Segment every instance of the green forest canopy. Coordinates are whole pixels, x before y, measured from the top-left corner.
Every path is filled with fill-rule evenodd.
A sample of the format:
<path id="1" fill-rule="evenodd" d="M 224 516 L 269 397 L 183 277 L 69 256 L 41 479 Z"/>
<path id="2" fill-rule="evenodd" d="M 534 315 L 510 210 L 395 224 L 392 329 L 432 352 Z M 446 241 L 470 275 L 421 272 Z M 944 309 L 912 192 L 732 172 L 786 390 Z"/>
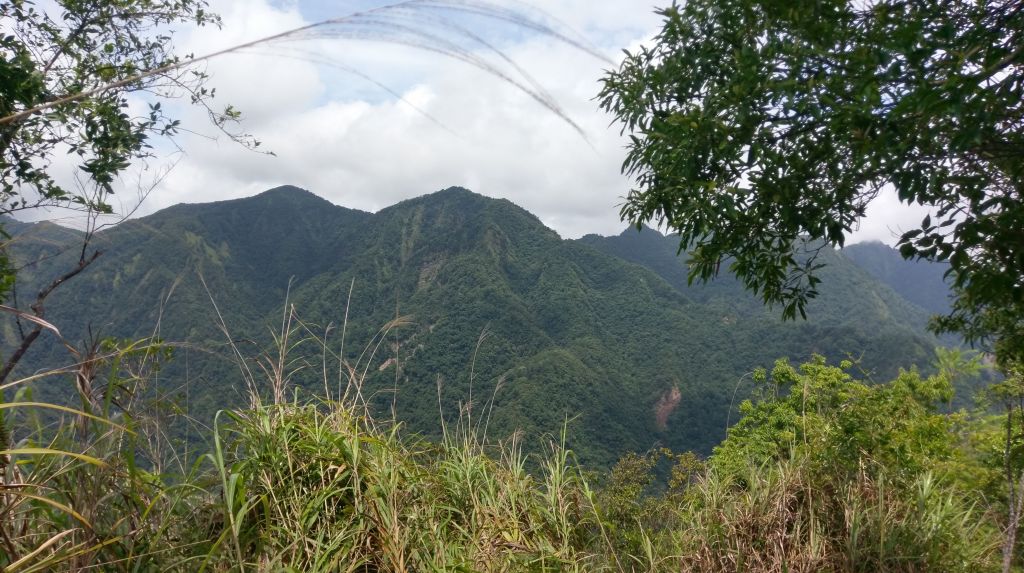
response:
<path id="1" fill-rule="evenodd" d="M 808 300 L 817 294 L 820 248 L 842 246 L 879 192 L 892 187 L 902 201 L 933 207 L 933 213 L 899 239 L 902 256 L 948 262 L 957 297 L 951 313 L 935 322 L 937 330 L 959 332 L 969 340 L 991 343 L 1002 362 L 1024 359 L 1024 161 L 1024 15 L 1020 2 L 957 0 L 930 2 L 832 0 L 799 4 L 774 0 L 692 0 L 662 9 L 663 28 L 651 44 L 627 53 L 621 67 L 605 76 L 599 100 L 632 138 L 624 170 L 637 181 L 621 211 L 624 218 L 638 225 L 654 219 L 681 233 L 681 244 L 690 250 L 691 279 L 710 280 L 723 264 L 768 304 L 782 304 L 784 318 L 803 313 Z"/>

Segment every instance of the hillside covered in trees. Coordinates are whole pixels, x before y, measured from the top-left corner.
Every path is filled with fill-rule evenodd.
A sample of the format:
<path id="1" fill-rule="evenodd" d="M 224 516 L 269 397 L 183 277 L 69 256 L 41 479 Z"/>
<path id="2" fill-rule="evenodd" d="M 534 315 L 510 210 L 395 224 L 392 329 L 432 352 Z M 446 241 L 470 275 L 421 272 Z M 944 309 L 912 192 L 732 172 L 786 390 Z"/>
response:
<path id="1" fill-rule="evenodd" d="M 205 0 L 21 0 L 0 3 L 0 415 L 0 572 L 85 571 L 612 573 L 1021 572 L 1024 514 L 1024 3 L 1018 0 L 772 2 L 761 0 L 688 0 L 657 9 L 658 30 L 604 29 L 605 45 L 588 43 L 596 21 L 642 20 L 623 3 L 549 1 L 588 33 L 523 2 L 492 0 L 365 1 L 342 16 L 329 1 L 239 2 L 223 21 Z M 176 197 L 220 198 L 290 180 L 406 199 L 372 213 L 341 207 L 295 186 L 278 187 L 245 199 L 178 205 L 138 218 L 114 212 L 135 178 L 140 199 L 167 186 Z M 495 79 L 519 100 L 445 68 L 404 61 L 439 80 L 363 73 L 396 46 L 440 56 Z M 618 192 L 622 234 L 565 239 L 542 223 L 590 222 L 609 191 Z M 255 137 L 211 83 L 217 69 L 230 72 L 227 93 L 254 108 Z M 499 200 L 454 187 L 412 198 L 409 181 L 473 181 Z M 83 231 L 10 218 L 52 210 L 80 213 Z M 895 244 L 854 243 L 867 219 L 901 230 Z M 355 76 L 397 100 L 386 103 L 348 88 Z M 599 159 L 574 164 L 565 133 Z M 560 99 L 586 94 L 594 120 Z M 467 137 L 444 123 L 453 117 L 476 130 Z M 534 196 L 537 216 L 509 201 Z M 248 156 L 225 160 L 220 140 Z M 352 41 L 374 46 L 353 63 Z M 417 125 L 456 137 L 434 140 Z"/>
<path id="2" fill-rule="evenodd" d="M 371 214 L 339 207 L 296 187 L 280 187 L 246 199 L 175 207 L 101 231 L 89 240 L 103 255 L 48 299 L 47 319 L 64 326 L 59 337 L 95 351 L 78 364 L 52 331 L 23 359 L 20 377 L 67 364 L 70 372 L 23 383 L 15 402 L 38 399 L 76 407 L 50 416 L 23 409 L 10 416 L 25 443 L 64 448 L 88 438 L 90 454 L 54 465 L 31 465 L 32 482 L 76 484 L 48 498 L 71 512 L 44 527 L 37 504 L 19 505 L 25 524 L 50 535 L 75 529 L 66 519 L 86 519 L 98 542 L 62 546 L 37 563 L 150 562 L 181 571 L 203 562 L 224 571 L 233 562 L 332 571 L 344 566 L 396 571 L 455 565 L 481 571 L 721 571 L 994 570 L 1000 538 L 994 524 L 1006 503 L 998 417 L 958 408 L 998 394 L 978 393 L 979 360 L 957 350 L 935 353 L 936 338 L 924 329 L 930 312 L 899 295 L 891 249 L 873 244 L 825 254 L 829 289 L 809 307 L 809 321 L 782 322 L 733 279 L 690 286 L 676 236 L 630 228 L 616 236 L 565 240 L 515 204 L 451 187 Z M 60 226 L 9 222 L 11 257 L 20 270 L 14 296 L 37 289 L 81 256 L 83 234 Z M 81 407 L 100 416 L 48 429 L 48 423 Z M 131 494 L 114 500 L 89 497 L 84 483 Z M 940 274 L 921 274 L 920 291 L 946 288 Z M 3 335 L 12 347 L 26 325 L 6 320 Z M 126 527 L 125 515 L 144 525 L 140 533 L 107 538 Z M 916 361 L 928 375 L 903 369 Z"/>
<path id="3" fill-rule="evenodd" d="M 563 240 L 532 215 L 508 201 L 490 199 L 459 188 L 445 189 L 371 214 L 335 206 L 302 189 L 282 186 L 251 198 L 207 204 L 181 205 L 98 233 L 91 241 L 104 254 L 86 271 L 51 296 L 47 314 L 67 339 L 157 337 L 176 346 L 163 374 L 173 385 L 164 389 L 192 415 L 209 419 L 217 409 L 241 404 L 249 388 L 216 315 L 219 311 L 236 347 L 248 361 L 273 348 L 269 330 L 279 330 L 285 305 L 294 310 L 292 341 L 327 335 L 329 353 L 342 348 L 341 331 L 345 326 L 345 359 L 354 364 L 382 327 L 397 317 L 403 318 L 360 363 L 368 372 L 364 391 L 376 416 L 395 416 L 424 436 L 440 436 L 442 418 L 450 421 L 467 411 L 489 418 L 489 431 L 497 438 L 521 429 L 531 438 L 557 433 L 568 419 L 570 444 L 585 462 L 607 467 L 622 454 L 661 445 L 706 453 L 720 440 L 739 403 L 753 388 L 749 373 L 784 356 L 803 361 L 816 353 L 839 360 L 853 357 L 866 376 L 884 381 L 909 365 L 931 366 L 936 339 L 924 330 L 929 315 L 839 253 L 829 255 L 828 291 L 809 308 L 809 321 L 784 323 L 730 279 L 689 288 L 675 239 L 650 230 L 627 230 L 617 237 Z M 46 224 L 11 226 L 13 257 L 23 269 L 17 289 L 30 293 L 78 256 L 83 238 L 71 230 Z M 322 373 L 323 346 L 311 339 L 292 351 L 291 383 L 307 397 L 338 393 L 335 371 L 326 388 Z M 24 369 L 62 366 L 71 357 L 53 338 L 27 355 Z M 71 389 L 39 385 L 43 396 L 56 397 Z M 4 321 L 7 343 L 15 342 L 14 320 Z"/>

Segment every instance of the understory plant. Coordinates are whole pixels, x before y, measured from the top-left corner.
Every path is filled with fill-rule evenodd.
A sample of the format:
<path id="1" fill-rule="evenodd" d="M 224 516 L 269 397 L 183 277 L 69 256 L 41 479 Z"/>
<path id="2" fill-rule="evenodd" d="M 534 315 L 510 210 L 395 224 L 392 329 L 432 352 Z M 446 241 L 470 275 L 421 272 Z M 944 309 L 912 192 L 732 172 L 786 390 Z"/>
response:
<path id="1" fill-rule="evenodd" d="M 16 446 L 7 451 L 0 501 L 0 565 L 4 571 L 340 571 L 363 572 L 462 571 L 754 572 L 799 571 L 869 572 L 986 571 L 999 569 L 1000 532 L 992 517 L 1002 510 L 970 476 L 992 469 L 968 447 L 966 414 L 943 414 L 938 406 L 948 402 L 948 381 L 940 374 L 926 379 L 910 370 L 888 384 L 866 385 L 820 358 L 796 368 L 783 361 L 757 377 L 762 386 L 724 442 L 707 459 L 657 448 L 628 455 L 608 472 L 581 469 L 566 446 L 566 431 L 548 438 L 544 454 L 526 454 L 518 433 L 498 441 L 484 439 L 480 421 L 463 416 L 434 443 L 406 432 L 399 421 L 380 419 L 361 397 L 361 386 L 376 346 L 398 322 L 382 329 L 353 365 L 336 356 L 346 389 L 332 399 L 303 397 L 290 383 L 292 370 L 307 366 L 293 355 L 305 344 L 326 349 L 288 309 L 274 351 L 249 359 L 250 405 L 218 413 L 207 433 L 207 453 L 187 459 L 163 431 L 176 412 L 147 385 L 167 357 L 166 346 L 155 342 L 98 344 L 83 366 L 50 374 L 75 378 L 80 400 L 77 406 L 34 403 L 25 385 L 16 400 L 0 407 L 18 431 Z"/>

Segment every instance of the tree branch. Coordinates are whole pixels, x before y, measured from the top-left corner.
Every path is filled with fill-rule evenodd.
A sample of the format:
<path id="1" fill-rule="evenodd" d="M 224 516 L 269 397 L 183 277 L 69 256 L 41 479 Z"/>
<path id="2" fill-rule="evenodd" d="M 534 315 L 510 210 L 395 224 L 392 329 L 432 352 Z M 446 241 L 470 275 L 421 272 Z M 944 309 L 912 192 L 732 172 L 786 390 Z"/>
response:
<path id="1" fill-rule="evenodd" d="M 101 255 L 101 251 L 97 250 L 88 258 L 82 258 L 76 267 L 53 281 L 38 293 L 36 300 L 30 307 L 36 317 L 43 318 L 45 313 L 44 302 L 51 293 L 62 284 L 80 273 L 84 270 Z M 42 326 L 37 325 L 22 341 L 19 346 L 6 362 L 0 373 L 0 384 L 4 383 L 10 374 L 42 332 Z"/>

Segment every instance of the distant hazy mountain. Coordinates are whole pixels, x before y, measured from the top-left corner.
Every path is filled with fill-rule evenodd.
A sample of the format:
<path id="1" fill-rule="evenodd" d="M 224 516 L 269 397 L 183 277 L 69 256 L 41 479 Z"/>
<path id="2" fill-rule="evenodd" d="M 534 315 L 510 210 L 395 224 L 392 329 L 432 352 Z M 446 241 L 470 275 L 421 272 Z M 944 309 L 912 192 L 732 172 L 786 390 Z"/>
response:
<path id="1" fill-rule="evenodd" d="M 247 356 L 269 343 L 271 329 L 279 328 L 286 297 L 310 332 L 330 331 L 329 353 L 341 348 L 340 332 L 345 324 L 345 356 L 353 363 L 383 325 L 400 314 L 409 322 L 391 333 L 367 362 L 368 381 L 362 391 L 379 416 L 394 413 L 414 431 L 433 437 L 461 411 L 495 438 L 521 428 L 533 445 L 541 434 L 557 434 L 567 421 L 571 444 L 588 463 L 608 464 L 623 452 L 661 445 L 705 452 L 722 437 L 732 410 L 751 390 L 750 371 L 785 355 L 800 361 L 817 351 L 835 360 L 863 356 L 861 367 L 882 379 L 913 363 L 928 363 L 936 339 L 922 329 L 928 314 L 838 254 L 829 253 L 829 274 L 808 322 L 782 323 L 731 279 L 688 289 L 675 240 L 652 231 L 628 231 L 619 236 L 565 240 L 517 205 L 453 188 L 394 205 L 375 214 L 341 208 L 295 187 L 279 187 L 252 198 L 197 205 L 180 205 L 99 233 L 94 242 L 105 252 L 93 266 L 52 295 L 47 315 L 71 341 L 99 336 L 138 337 L 158 332 L 162 340 L 188 342 L 161 375 L 161 386 L 187 396 L 186 409 L 205 423 L 216 409 L 237 403 L 246 390 L 216 322 L 211 295 L 228 325 L 237 348 Z M 30 292 L 77 260 L 78 233 L 54 226 L 4 223 L 16 238 L 11 250 L 19 261 L 35 263 L 19 277 L 19 292 Z M 336 391 L 336 370 L 322 376 L 323 347 L 306 341 L 294 351 L 307 365 L 293 379 L 309 395 Z M 35 368 L 64 359 L 60 348 L 51 343 L 34 348 L 27 367 Z M 14 347 L 15 331 L 9 320 L 2 324 L 5 349 Z M 40 392 L 59 395 L 61 387 L 49 382 Z M 346 324 L 346 301 L 352 289 Z"/>
<path id="2" fill-rule="evenodd" d="M 912 261 L 904 259 L 897 250 L 879 242 L 866 242 L 848 246 L 842 251 L 844 255 L 872 276 L 881 281 L 905 298 L 934 314 L 947 314 L 950 310 L 950 287 L 943 277 L 949 265 L 922 261 Z"/>
<path id="3" fill-rule="evenodd" d="M 808 303 L 808 321 L 796 321 L 787 325 L 798 331 L 816 335 L 822 329 L 831 329 L 838 332 L 855 331 L 858 338 L 867 327 L 873 338 L 884 334 L 917 336 L 927 324 L 929 310 L 909 301 L 884 281 L 866 271 L 854 258 L 845 256 L 847 252 L 822 251 L 818 259 L 825 264 L 819 296 Z M 586 236 L 579 241 L 615 256 L 635 262 L 653 271 L 686 296 L 704 305 L 728 305 L 742 312 L 746 320 L 767 320 L 772 328 L 780 327 L 780 310 L 765 307 L 759 298 L 745 290 L 741 284 L 727 272 L 709 283 L 688 285 L 686 254 L 679 252 L 680 243 L 676 235 L 665 235 L 646 227 L 639 231 L 631 227 L 614 237 Z M 895 261 L 887 261 L 891 266 L 891 275 L 898 276 L 899 268 Z M 864 350 L 872 347 L 870 340 L 863 340 L 860 344 L 869 344 Z M 877 325 L 884 325 L 883 330 L 873 330 Z"/>

